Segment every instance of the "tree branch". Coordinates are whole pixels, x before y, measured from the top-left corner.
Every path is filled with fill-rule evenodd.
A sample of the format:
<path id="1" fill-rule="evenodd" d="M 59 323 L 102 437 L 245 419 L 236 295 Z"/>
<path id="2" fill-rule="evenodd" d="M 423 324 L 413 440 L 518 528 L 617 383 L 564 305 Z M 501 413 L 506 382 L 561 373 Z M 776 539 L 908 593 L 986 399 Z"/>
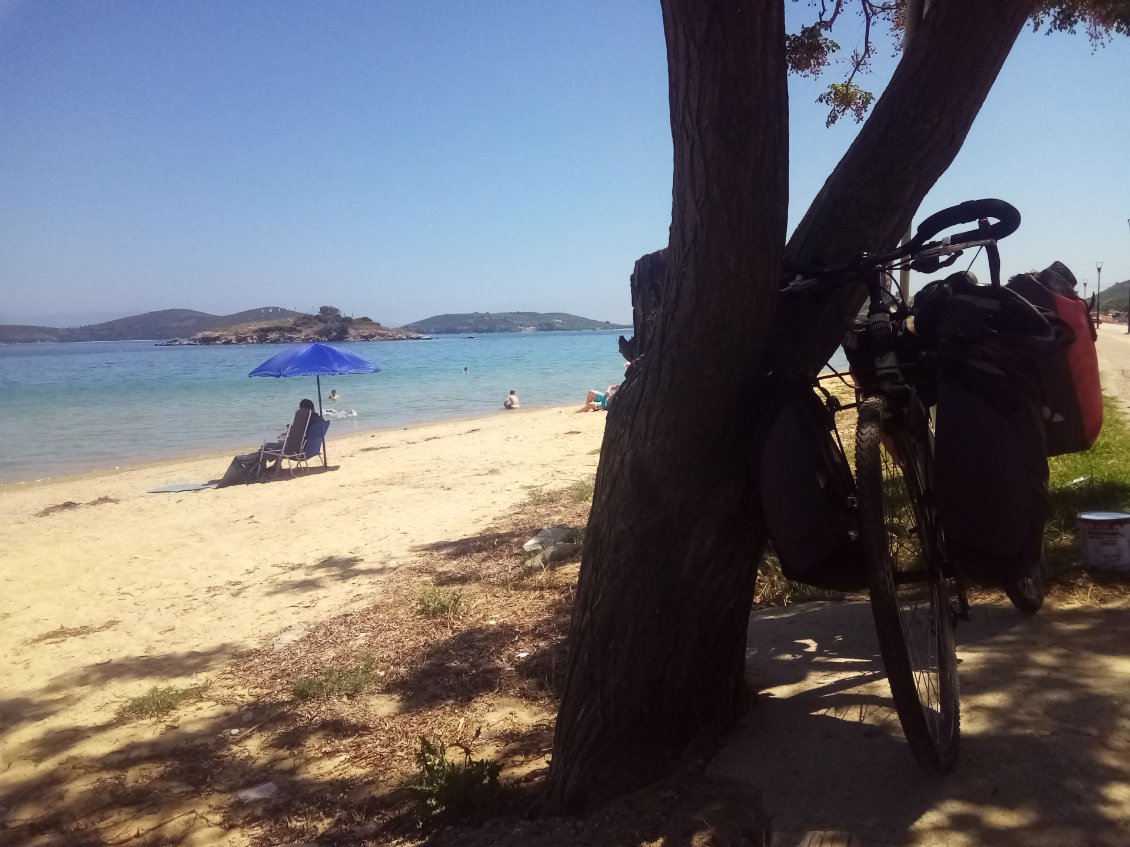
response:
<path id="1" fill-rule="evenodd" d="M 895 246 L 927 192 L 956 157 L 1018 34 L 1035 7 L 1035 0 L 947 0 L 932 5 L 915 37 L 914 48 L 904 56 L 868 121 L 818 194 L 787 245 L 786 256 L 803 265 L 835 264 L 863 251 L 878 252 Z M 865 297 L 858 287 L 836 293 L 823 302 L 791 300 L 780 304 L 771 345 L 773 369 L 800 368 L 814 372 L 827 361 Z"/>

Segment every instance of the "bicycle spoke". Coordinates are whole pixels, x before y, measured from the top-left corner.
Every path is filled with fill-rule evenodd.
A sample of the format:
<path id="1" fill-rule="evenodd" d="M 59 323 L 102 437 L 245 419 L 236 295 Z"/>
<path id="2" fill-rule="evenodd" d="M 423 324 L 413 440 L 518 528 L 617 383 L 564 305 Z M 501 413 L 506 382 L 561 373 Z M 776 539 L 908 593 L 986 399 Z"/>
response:
<path id="1" fill-rule="evenodd" d="M 913 447 L 902 434 L 887 432 L 882 401 L 867 401 L 861 410 L 857 442 L 858 483 L 861 531 L 871 587 L 872 605 L 887 673 L 904 732 L 917 757 L 934 770 L 948 771 L 956 760 L 959 718 L 952 634 L 953 623 L 944 577 L 937 570 L 938 563 L 913 468 L 903 464 L 915 455 Z"/>

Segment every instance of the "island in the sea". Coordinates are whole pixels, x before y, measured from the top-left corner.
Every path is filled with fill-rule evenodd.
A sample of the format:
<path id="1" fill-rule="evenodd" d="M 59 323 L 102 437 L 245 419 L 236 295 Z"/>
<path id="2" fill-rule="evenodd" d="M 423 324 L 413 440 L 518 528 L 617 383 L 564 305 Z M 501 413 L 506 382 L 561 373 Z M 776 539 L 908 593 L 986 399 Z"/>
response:
<path id="1" fill-rule="evenodd" d="M 508 312 L 499 313 L 475 312 L 476 313 L 445 314 L 432 317 L 404 325 L 404 329 L 430 334 L 472 334 L 623 329 L 630 327 L 605 321 L 599 321 L 564 313 Z"/>
<path id="2" fill-rule="evenodd" d="M 262 307 L 224 316 L 184 309 L 160 310 L 97 324 L 66 328 L 18 325 L 0 325 L 0 343 L 27 343 L 152 340 L 168 345 L 200 345 L 256 343 L 289 343 L 317 340 L 394 340 L 427 338 L 423 334 L 409 330 L 385 326 L 367 317 L 356 318 L 342 315 L 337 307 L 323 306 L 315 316 L 277 307 Z"/>
<path id="3" fill-rule="evenodd" d="M 403 328 L 387 327 L 367 317 L 356 318 L 342 314 L 338 307 L 322 306 L 316 315 L 294 313 L 286 319 L 253 320 L 198 332 L 188 338 L 180 337 L 164 342 L 161 346 L 249 344 L 304 343 L 314 341 L 379 341 L 428 339 L 427 335 Z"/>
<path id="4" fill-rule="evenodd" d="M 299 343 L 307 341 L 370 341 L 427 339 L 433 334 L 474 334 L 619 329 L 621 325 L 560 313 L 521 312 L 450 314 L 435 316 L 400 327 L 388 327 L 368 317 L 347 316 L 334 306 L 323 306 L 315 316 L 277 307 L 263 307 L 225 316 L 184 309 L 161 310 L 97 324 L 69 328 L 17 325 L 0 325 L 0 343 L 28 343 L 155 340 L 166 346 L 283 343 Z"/>

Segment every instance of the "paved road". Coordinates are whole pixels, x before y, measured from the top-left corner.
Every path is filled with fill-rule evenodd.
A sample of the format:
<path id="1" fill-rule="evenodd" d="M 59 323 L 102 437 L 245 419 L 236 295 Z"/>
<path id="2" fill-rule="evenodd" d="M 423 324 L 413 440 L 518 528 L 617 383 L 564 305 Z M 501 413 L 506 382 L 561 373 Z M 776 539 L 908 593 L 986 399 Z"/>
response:
<path id="1" fill-rule="evenodd" d="M 1103 324 L 1100 328 L 1098 344 L 1099 362 L 1104 391 L 1107 395 L 1116 397 L 1125 411 L 1130 415 L 1130 337 L 1124 325 L 1112 324 Z"/>

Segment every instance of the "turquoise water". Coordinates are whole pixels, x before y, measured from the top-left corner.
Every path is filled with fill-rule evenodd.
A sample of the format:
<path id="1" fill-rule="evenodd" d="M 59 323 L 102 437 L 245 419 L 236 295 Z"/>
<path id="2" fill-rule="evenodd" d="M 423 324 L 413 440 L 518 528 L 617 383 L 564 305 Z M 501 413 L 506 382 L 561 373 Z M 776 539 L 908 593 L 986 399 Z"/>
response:
<path id="1" fill-rule="evenodd" d="M 248 378 L 252 369 L 284 348 L 273 345 L 158 347 L 152 342 L 97 342 L 87 343 L 0 346 L 0 428 L 0 484 L 30 481 L 154 460 L 221 452 L 248 452 L 284 429 L 302 397 L 318 401 L 315 378 Z M 518 392 L 524 409 L 582 403 L 589 388 L 602 389 L 622 379 L 625 364 L 616 347 L 619 331 L 480 335 L 474 338 L 441 335 L 426 341 L 340 343 L 384 369 L 379 373 L 321 379 L 323 406 L 357 416 L 333 419 L 327 442 L 331 454 L 333 437 L 369 430 L 502 412 L 502 403 L 511 388 Z M 337 403 L 328 400 L 332 388 L 342 397 Z"/>
<path id="2" fill-rule="evenodd" d="M 153 342 L 86 343 L 0 346 L 0 428 L 0 484 L 36 480 L 77 472 L 218 451 L 249 451 L 290 422 L 298 401 L 306 396 L 318 403 L 315 378 L 248 378 L 248 372 L 283 348 L 273 345 L 202 347 L 156 347 Z M 621 380 L 625 364 L 617 349 L 618 331 L 479 335 L 473 339 L 442 335 L 426 341 L 340 343 L 384 369 L 380 373 L 322 378 L 323 406 L 357 412 L 356 417 L 334 419 L 328 437 L 330 452 L 334 435 L 499 412 L 510 389 L 518 391 L 524 409 L 584 402 L 588 388 L 601 388 Z M 342 396 L 336 404 L 327 399 L 332 388 Z"/>

